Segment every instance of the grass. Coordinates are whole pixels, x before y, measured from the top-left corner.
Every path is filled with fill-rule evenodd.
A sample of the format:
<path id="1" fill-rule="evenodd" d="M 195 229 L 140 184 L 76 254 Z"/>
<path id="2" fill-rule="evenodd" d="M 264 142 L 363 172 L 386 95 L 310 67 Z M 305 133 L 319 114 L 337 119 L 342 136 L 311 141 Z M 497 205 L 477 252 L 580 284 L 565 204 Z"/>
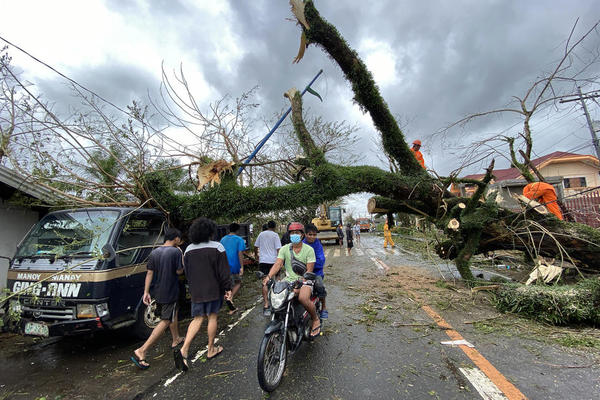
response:
<path id="1" fill-rule="evenodd" d="M 587 348 L 600 349 L 600 338 L 589 337 L 585 336 L 578 335 L 566 334 L 565 336 L 561 337 L 555 339 L 555 341 L 561 345 L 566 347 L 577 348 Z"/>

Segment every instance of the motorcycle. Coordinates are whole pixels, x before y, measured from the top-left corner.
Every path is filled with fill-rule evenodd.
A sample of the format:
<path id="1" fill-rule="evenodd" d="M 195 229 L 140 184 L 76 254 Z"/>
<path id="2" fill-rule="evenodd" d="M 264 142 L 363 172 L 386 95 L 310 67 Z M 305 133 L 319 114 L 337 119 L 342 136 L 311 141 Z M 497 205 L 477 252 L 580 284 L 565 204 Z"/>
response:
<path id="1" fill-rule="evenodd" d="M 259 385 L 265 392 L 272 392 L 277 388 L 283 376 L 288 356 L 288 349 L 291 354 L 297 351 L 303 340 L 311 340 L 311 317 L 297 299 L 297 295 L 294 289 L 298 289 L 303 285 L 302 281 L 288 282 L 284 280 L 278 281 L 272 279 L 267 282 L 269 306 L 271 310 L 271 320 L 266 328 L 259 349 L 257 368 Z M 314 290 L 311 299 L 316 308 L 317 315 L 320 315 L 321 303 Z M 316 277 L 314 273 L 308 272 L 303 275 L 309 285 L 314 283 Z M 265 275 L 260 271 L 256 274 L 259 279 L 263 279 Z"/>

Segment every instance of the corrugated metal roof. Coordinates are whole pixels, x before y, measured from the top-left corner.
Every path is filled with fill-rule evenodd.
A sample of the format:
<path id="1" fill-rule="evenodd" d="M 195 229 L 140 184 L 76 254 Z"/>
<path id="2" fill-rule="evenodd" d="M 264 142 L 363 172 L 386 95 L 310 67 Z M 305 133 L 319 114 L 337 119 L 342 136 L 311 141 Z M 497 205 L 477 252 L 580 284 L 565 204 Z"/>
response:
<path id="1" fill-rule="evenodd" d="M 33 178 L 25 176 L 9 168 L 0 165 L 0 182 L 1 182 L 9 186 L 30 196 L 49 204 L 57 202 L 60 198 L 56 193 L 35 183 Z"/>
<path id="2" fill-rule="evenodd" d="M 583 159 L 592 158 L 598 160 L 593 156 L 557 151 L 541 157 L 531 160 L 532 164 L 537 167 L 543 163 L 552 160 L 558 160 L 564 158 L 579 158 Z M 517 179 L 521 176 L 521 172 L 516 168 L 510 168 L 506 169 L 497 169 L 492 171 L 495 177 L 495 182 L 498 182 L 513 179 Z M 480 180 L 486 175 L 484 174 L 470 174 L 463 178 Z"/>

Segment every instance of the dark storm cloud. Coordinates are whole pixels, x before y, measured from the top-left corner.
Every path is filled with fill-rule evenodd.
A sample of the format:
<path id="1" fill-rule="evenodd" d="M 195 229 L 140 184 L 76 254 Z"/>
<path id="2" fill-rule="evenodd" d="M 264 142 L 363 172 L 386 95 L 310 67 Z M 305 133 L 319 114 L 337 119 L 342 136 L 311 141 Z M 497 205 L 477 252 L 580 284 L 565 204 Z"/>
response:
<path id="1" fill-rule="evenodd" d="M 377 82 L 393 114 L 409 122 L 407 139 L 424 138 L 468 114 L 504 107 L 515 96 L 521 96 L 540 75 L 553 69 L 573 24 L 580 17 L 578 35 L 589 28 L 600 16 L 596 0 L 560 1 L 415 1 L 411 0 L 366 2 L 357 0 L 337 2 L 319 0 L 315 2 L 323 18 L 334 24 L 348 43 L 365 61 L 369 54 L 363 43 L 383 43 L 395 58 L 394 81 Z M 323 104 L 312 96 L 306 97 L 306 107 L 328 120 L 345 120 L 362 123 L 362 138 L 356 149 L 362 153 L 370 146 L 374 130 L 368 118 L 361 118 L 352 102 L 352 93 L 339 68 L 316 46 L 310 45 L 299 65 L 290 63 L 298 51 L 301 30 L 293 23 L 288 1 L 229 1 L 230 12 L 213 17 L 190 1 L 154 1 L 140 6 L 140 2 L 108 0 L 104 4 L 124 19 L 148 31 L 148 41 L 155 37 L 154 32 L 162 32 L 181 47 L 180 53 L 160 48 L 170 41 L 156 43 L 167 65 L 178 66 L 181 61 L 192 58 L 215 94 L 213 101 L 229 93 L 234 97 L 256 85 L 261 87 L 257 94 L 261 115 L 269 117 L 290 105 L 281 95 L 292 86 L 302 89 L 322 67 L 324 74 L 313 87 L 325 98 Z M 155 91 L 158 86 L 157 79 L 140 67 L 108 61 L 92 68 L 85 66 L 73 72 L 73 76 L 122 107 L 135 98 L 144 98 L 148 89 Z M 509 127 L 515 120 L 497 117 L 478 121 L 455 133 L 450 141 L 471 141 Z M 440 149 L 439 142 L 425 144 L 423 149 L 434 167 L 444 173 L 457 166 L 457 160 L 451 158 L 449 149 Z M 64 96 L 65 90 L 49 81 L 39 83 L 45 93 Z M 538 138 L 541 148 L 546 148 L 557 138 L 550 131 Z M 224 38 L 230 37 L 243 54 L 233 57 Z M 376 156 L 368 155 L 364 162 L 377 164 Z M 597 33 L 587 47 L 599 46 Z M 147 60 L 131 60 L 142 65 Z M 150 66 L 158 71 L 161 65 Z"/>
<path id="2" fill-rule="evenodd" d="M 106 64 L 91 66 L 78 70 L 69 77 L 82 85 L 87 89 L 123 109 L 134 101 L 143 104 L 147 103 L 147 94 L 149 90 L 154 95 L 159 83 L 155 77 L 146 70 L 136 65 L 119 63 L 113 61 Z M 71 84 L 66 80 L 58 78 L 49 80 L 39 80 L 37 84 L 38 90 L 43 94 L 45 98 L 51 100 L 58 112 L 73 109 L 81 109 L 82 101 L 71 88 Z M 111 114 L 118 114 L 118 110 L 107 105 Z"/>

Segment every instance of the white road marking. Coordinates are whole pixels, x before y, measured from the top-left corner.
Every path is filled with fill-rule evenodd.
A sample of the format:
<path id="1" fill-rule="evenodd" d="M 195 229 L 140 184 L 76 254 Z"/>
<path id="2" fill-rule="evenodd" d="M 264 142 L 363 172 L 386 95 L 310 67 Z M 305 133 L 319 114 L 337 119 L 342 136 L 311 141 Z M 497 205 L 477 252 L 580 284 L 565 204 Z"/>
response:
<path id="1" fill-rule="evenodd" d="M 483 399 L 488 400 L 507 400 L 507 398 L 489 378 L 478 368 L 459 368 L 459 369 L 471 383 L 482 397 Z"/>
<path id="2" fill-rule="evenodd" d="M 236 322 L 232 324 L 228 325 L 228 329 L 220 332 L 218 336 L 224 336 L 226 332 L 229 332 L 245 318 L 249 315 L 251 311 L 255 308 L 258 303 L 262 301 L 262 296 L 257 299 L 257 300 L 252 307 L 242 313 Z M 173 376 L 165 381 L 164 385 L 162 386 L 167 387 L 180 376 L 184 372 L 180 371 Z M 195 363 L 199 359 L 207 352 L 207 349 L 204 349 L 197 352 L 191 360 L 191 363 Z M 219 341 L 219 337 L 216 337 L 214 341 L 215 345 Z M 158 394 L 156 392 L 153 397 L 154 397 Z"/>
<path id="3" fill-rule="evenodd" d="M 385 271 L 383 266 L 379 263 L 377 259 L 373 257 L 370 257 L 370 258 L 380 271 L 384 272 Z"/>
<path id="4" fill-rule="evenodd" d="M 465 345 L 472 348 L 475 346 L 471 344 L 471 343 L 463 339 L 459 340 L 449 341 L 441 341 L 441 344 L 445 345 L 449 345 L 453 347 L 461 345 Z"/>

